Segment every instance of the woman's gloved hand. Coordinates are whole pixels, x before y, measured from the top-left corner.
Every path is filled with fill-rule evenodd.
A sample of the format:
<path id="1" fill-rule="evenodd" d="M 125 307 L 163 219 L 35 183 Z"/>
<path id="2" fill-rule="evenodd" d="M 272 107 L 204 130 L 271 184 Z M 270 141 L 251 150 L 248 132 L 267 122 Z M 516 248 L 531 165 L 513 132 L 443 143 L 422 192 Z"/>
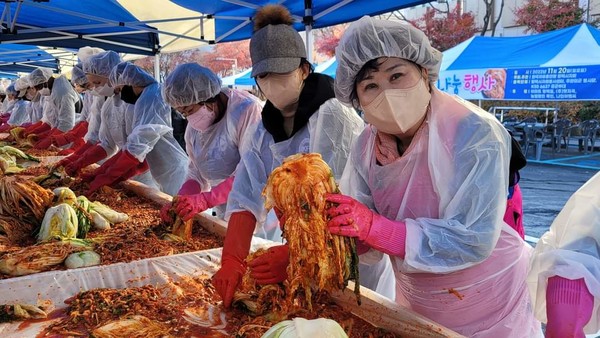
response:
<path id="1" fill-rule="evenodd" d="M 397 221 L 391 220 L 372 211 L 368 207 L 349 196 L 338 194 L 327 194 L 326 200 L 334 205 L 327 210 L 327 215 L 330 219 L 328 222 L 329 231 L 333 234 L 348 237 L 354 237 L 375 249 L 394 256 L 398 256 L 404 259 L 406 248 L 405 249 L 406 235 L 406 223 L 402 221 Z"/>
<path id="2" fill-rule="evenodd" d="M 287 267 L 289 263 L 289 248 L 287 244 L 271 247 L 267 251 L 267 252 L 257 257 L 248 263 L 248 267 L 250 268 L 251 277 L 255 279 L 258 284 L 273 284 L 282 282 L 287 279 Z"/>
<path id="3" fill-rule="evenodd" d="M 234 177 L 229 177 L 218 185 L 212 188 L 212 190 L 208 192 L 202 192 L 198 194 L 188 195 L 180 195 L 174 205 L 176 213 L 185 221 L 186 221 L 194 217 L 198 213 L 215 206 L 220 205 L 226 202 L 233 183 Z"/>
<path id="4" fill-rule="evenodd" d="M 53 143 L 53 137 L 62 134 L 60 130 L 56 128 L 52 128 L 45 136 L 37 142 L 34 146 L 35 149 L 46 149 L 50 147 Z"/>
<path id="5" fill-rule="evenodd" d="M 116 160 L 112 164 L 111 166 L 107 167 L 105 171 L 97 175 L 90 184 L 90 188 L 86 194 L 87 196 L 103 186 L 113 184 L 120 179 L 128 179 L 127 175 L 132 175 L 136 172 L 136 168 L 142 164 L 143 166 L 144 161 L 141 162 L 134 156 L 126 150 L 123 150 Z M 148 167 L 146 164 L 146 171 Z"/>
<path id="6" fill-rule="evenodd" d="M 250 212 L 246 211 L 232 213 L 229 220 L 222 253 L 221 267 L 217 273 L 212 277 L 212 283 L 222 299 L 225 308 L 230 308 L 234 294 L 240 284 L 246 269 L 245 260 L 249 252 L 252 237 L 256 224 L 256 219 Z"/>
<path id="7" fill-rule="evenodd" d="M 83 168 L 93 163 L 95 163 L 105 158 L 107 154 L 103 147 L 97 144 L 90 147 L 81 155 L 77 156 L 76 160 L 66 165 L 65 168 L 66 173 L 70 176 L 75 176 Z M 76 156 L 74 154 L 69 157 Z"/>
<path id="8" fill-rule="evenodd" d="M 594 298 L 587 288 L 584 279 L 571 280 L 558 276 L 554 276 L 548 279 L 548 285 L 546 291 L 546 301 L 547 323 L 545 336 L 548 338 L 562 338 L 567 337 L 584 338 L 585 336 L 583 329 L 591 318 L 594 304 Z"/>

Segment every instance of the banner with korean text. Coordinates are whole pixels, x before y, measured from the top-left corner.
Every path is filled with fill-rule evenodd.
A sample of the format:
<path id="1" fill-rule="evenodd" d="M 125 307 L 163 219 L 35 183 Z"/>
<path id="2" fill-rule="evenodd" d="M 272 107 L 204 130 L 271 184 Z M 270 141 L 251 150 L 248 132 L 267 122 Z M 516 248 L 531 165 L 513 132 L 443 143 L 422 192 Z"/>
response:
<path id="1" fill-rule="evenodd" d="M 516 100 L 551 101 L 600 100 L 600 64 L 591 66 L 548 67 L 504 69 L 503 68 L 448 71 L 441 72 L 436 84 L 439 89 L 448 93 L 457 95 L 465 99 L 484 100 Z"/>

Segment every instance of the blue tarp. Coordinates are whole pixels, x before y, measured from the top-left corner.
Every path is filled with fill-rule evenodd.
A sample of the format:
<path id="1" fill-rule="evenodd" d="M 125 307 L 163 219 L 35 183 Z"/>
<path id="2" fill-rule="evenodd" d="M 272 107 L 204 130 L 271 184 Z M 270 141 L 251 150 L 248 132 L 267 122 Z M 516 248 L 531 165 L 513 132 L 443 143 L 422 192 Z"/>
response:
<path id="1" fill-rule="evenodd" d="M 251 19 L 258 7 L 271 3 L 280 3 L 288 8 L 292 14 L 303 19 L 305 15 L 305 3 L 312 3 L 312 10 L 313 28 L 320 28 L 356 20 L 365 15 L 377 15 L 395 10 L 429 2 L 425 0 L 356 0 L 343 4 L 338 0 L 296 0 L 278 1 L 268 0 L 252 1 L 253 7 L 247 6 L 248 2 L 240 2 L 221 0 L 204 1 L 192 0 L 170 0 L 179 5 L 209 15 L 215 15 L 215 33 L 217 42 L 234 41 L 250 38 L 252 33 L 252 23 Z M 304 30 L 304 24 L 299 22 L 294 26 L 299 31 Z M 240 24 L 244 26 L 237 29 Z"/>
<path id="2" fill-rule="evenodd" d="M 159 43 L 157 34 L 145 31 L 141 32 L 139 27 L 135 27 L 130 23 L 140 23 L 137 19 L 114 0 L 91 1 L 53 0 L 47 3 L 41 3 L 30 0 L 24 0 L 18 12 L 17 7 L 21 2 L 14 2 L 10 3 L 11 16 L 9 22 L 17 14 L 16 26 L 14 31 L 7 30 L 6 17 L 0 37 L 0 43 L 15 43 L 74 49 L 90 45 L 119 52 L 150 55 L 154 54 Z M 142 29 L 151 27 L 139 24 Z"/>
<path id="3" fill-rule="evenodd" d="M 54 70 L 58 70 L 58 61 L 52 55 L 41 49 L 35 46 L 12 44 L 0 44 L 0 71 L 4 74 L 0 74 L 0 77 L 6 76 L 9 73 L 24 72 L 28 73 L 39 67 L 46 67 Z"/>
<path id="4" fill-rule="evenodd" d="M 517 37 L 474 37 L 444 52 L 444 56 L 437 85 L 440 89 L 460 96 L 467 99 L 492 99 L 549 101 L 556 100 L 600 100 L 600 92 L 598 86 L 600 79 L 600 31 L 589 24 L 582 24 L 576 26 L 540 34 Z"/>

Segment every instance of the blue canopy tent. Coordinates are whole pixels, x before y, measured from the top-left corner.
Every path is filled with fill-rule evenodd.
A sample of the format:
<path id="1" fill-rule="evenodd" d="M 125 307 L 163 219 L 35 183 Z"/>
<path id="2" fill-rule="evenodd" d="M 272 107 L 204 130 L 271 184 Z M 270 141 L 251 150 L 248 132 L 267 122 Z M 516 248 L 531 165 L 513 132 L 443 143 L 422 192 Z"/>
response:
<path id="1" fill-rule="evenodd" d="M 38 67 L 46 67 L 56 71 L 58 70 L 59 63 L 55 56 L 48 53 L 42 49 L 34 46 L 11 44 L 0 44 L 0 77 L 6 77 L 7 74 L 12 74 L 16 76 L 16 72 L 30 72 Z"/>
<path id="2" fill-rule="evenodd" d="M 241 77 L 247 76 L 251 73 L 251 69 L 247 69 L 247 70 L 241 72 L 237 74 L 229 76 L 222 78 L 222 85 L 228 87 L 233 87 L 235 84 L 235 80 Z"/>
<path id="3" fill-rule="evenodd" d="M 251 69 L 250 69 L 244 73 L 243 76 L 241 76 L 235 79 L 234 82 L 236 86 L 255 86 L 256 84 L 255 79 L 251 77 Z"/>
<path id="4" fill-rule="evenodd" d="M 246 1 L 220 0 L 208 1 L 186 0 L 170 0 L 184 7 L 203 13 L 215 21 L 215 42 L 235 41 L 250 38 L 252 33 L 252 18 L 258 8 L 270 3 L 280 3 L 288 8 L 296 21 L 295 28 L 299 31 L 306 30 L 307 46 L 312 46 L 312 38 L 310 32 L 313 28 L 320 28 L 356 20 L 365 15 L 376 15 L 429 2 L 429 0 L 398 0 L 394 1 L 386 0 L 288 0 L 281 1 L 263 0 L 250 2 Z M 308 48 L 308 60 L 312 59 L 312 50 Z"/>
<path id="5" fill-rule="evenodd" d="M 335 78 L 335 74 L 337 66 L 337 61 L 335 57 L 334 57 L 316 66 L 314 72 L 325 74 Z M 255 79 L 251 77 L 251 68 L 242 73 L 237 75 L 238 76 L 233 79 L 235 86 L 255 86 L 256 84 Z M 225 79 L 222 80 L 225 81 Z"/>
<path id="6" fill-rule="evenodd" d="M 332 57 L 332 58 L 320 64 L 315 67 L 315 72 L 318 73 L 324 74 L 332 77 L 335 78 L 337 66 L 338 65 L 337 61 L 335 57 Z"/>
<path id="7" fill-rule="evenodd" d="M 441 90 L 456 94 L 466 99 L 523 100 L 549 101 L 578 100 L 600 100 L 598 85 L 600 81 L 600 31 L 589 24 L 583 24 L 536 35 L 517 37 L 474 37 L 444 52 L 439 79 L 437 85 Z"/>
<path id="8" fill-rule="evenodd" d="M 155 29 L 140 22 L 132 15 L 114 0 L 91 1 L 53 0 L 46 4 L 31 0 L 5 1 L 0 23 L 3 29 L 0 33 L 0 43 L 13 43 L 75 49 L 90 45 L 119 52 L 149 55 L 155 54 L 159 47 L 158 37 Z"/>

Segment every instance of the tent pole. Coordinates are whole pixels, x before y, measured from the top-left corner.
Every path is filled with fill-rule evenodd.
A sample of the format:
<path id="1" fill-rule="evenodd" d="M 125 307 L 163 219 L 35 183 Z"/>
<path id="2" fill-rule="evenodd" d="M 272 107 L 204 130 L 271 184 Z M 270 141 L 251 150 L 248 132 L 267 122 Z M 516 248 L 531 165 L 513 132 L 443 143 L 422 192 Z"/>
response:
<path id="1" fill-rule="evenodd" d="M 305 25 L 306 39 L 307 56 L 307 60 L 311 63 L 313 62 L 313 42 L 312 27 L 313 23 L 312 8 L 312 0 L 305 0 L 305 11 L 303 20 Z"/>
<path id="2" fill-rule="evenodd" d="M 160 53 L 156 53 L 155 55 L 154 64 L 154 72 L 155 78 L 159 83 L 161 82 L 160 73 Z"/>

